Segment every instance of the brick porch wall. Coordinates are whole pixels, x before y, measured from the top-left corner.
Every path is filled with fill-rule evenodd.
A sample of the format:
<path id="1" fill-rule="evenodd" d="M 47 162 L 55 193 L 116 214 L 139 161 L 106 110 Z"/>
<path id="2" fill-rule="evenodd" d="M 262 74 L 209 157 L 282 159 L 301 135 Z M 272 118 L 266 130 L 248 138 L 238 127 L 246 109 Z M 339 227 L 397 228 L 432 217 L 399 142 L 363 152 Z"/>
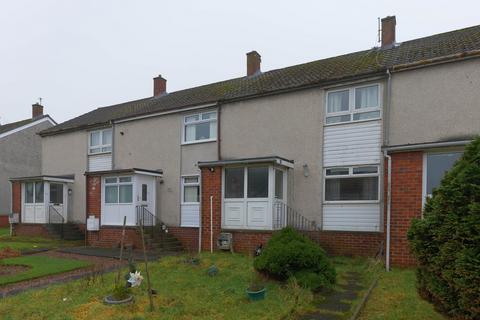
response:
<path id="1" fill-rule="evenodd" d="M 213 220 L 212 227 L 213 225 L 213 231 L 214 251 L 216 246 L 215 242 L 218 238 L 221 231 L 221 194 L 222 196 L 221 188 L 222 172 L 221 167 L 214 167 L 212 171 L 208 168 L 202 168 L 201 171 L 201 207 L 202 239 L 202 243 L 201 245 L 202 251 L 210 251 L 210 237 L 211 233 L 210 222 L 210 196 L 213 196 L 212 202 Z"/>
<path id="2" fill-rule="evenodd" d="M 392 265 L 399 266 L 414 266 L 416 262 L 410 251 L 407 234 L 412 218 L 421 218 L 422 206 L 422 190 L 423 168 L 423 151 L 417 151 L 415 152 L 408 152 L 391 154 L 392 160 L 392 180 L 391 221 L 390 260 Z"/>
<path id="3" fill-rule="evenodd" d="M 179 240 L 182 244 L 185 249 L 190 252 L 198 252 L 199 245 L 198 244 L 199 232 L 199 228 L 191 227 L 168 226 L 169 233 Z"/>
<path id="4" fill-rule="evenodd" d="M 21 223 L 17 225 L 15 225 L 15 234 L 19 236 L 26 236 L 39 237 L 52 238 L 52 237 L 43 224 L 35 224 Z"/>
<path id="5" fill-rule="evenodd" d="M 14 213 L 18 213 L 19 215 L 19 220 L 21 223 L 22 219 L 21 217 L 22 211 L 22 205 L 21 200 L 22 202 L 22 195 L 21 184 L 19 181 L 15 181 L 13 182 L 12 183 L 12 212 Z"/>

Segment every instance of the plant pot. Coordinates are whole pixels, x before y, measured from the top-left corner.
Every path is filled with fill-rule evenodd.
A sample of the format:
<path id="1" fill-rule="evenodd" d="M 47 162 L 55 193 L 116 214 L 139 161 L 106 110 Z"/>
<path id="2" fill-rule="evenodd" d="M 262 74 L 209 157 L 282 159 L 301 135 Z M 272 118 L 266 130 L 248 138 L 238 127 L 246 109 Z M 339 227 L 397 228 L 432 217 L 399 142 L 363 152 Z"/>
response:
<path id="1" fill-rule="evenodd" d="M 251 301 L 256 301 L 263 300 L 265 297 L 266 292 L 266 288 L 264 288 L 258 291 L 252 291 L 249 289 L 246 290 L 247 295 Z"/>
<path id="2" fill-rule="evenodd" d="M 104 303 L 108 305 L 113 305 L 124 304 L 129 303 L 133 301 L 133 295 L 130 295 L 126 298 L 122 300 L 116 300 L 112 297 L 114 296 L 109 295 L 104 298 Z"/>

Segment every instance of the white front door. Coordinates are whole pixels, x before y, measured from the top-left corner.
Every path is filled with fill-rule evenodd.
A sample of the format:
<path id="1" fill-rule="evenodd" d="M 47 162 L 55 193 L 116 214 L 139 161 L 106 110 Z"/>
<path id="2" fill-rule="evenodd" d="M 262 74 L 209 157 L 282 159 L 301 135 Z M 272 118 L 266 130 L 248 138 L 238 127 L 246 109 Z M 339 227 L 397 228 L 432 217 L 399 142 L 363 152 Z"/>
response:
<path id="1" fill-rule="evenodd" d="M 66 189 L 66 185 L 61 183 L 55 183 L 51 182 L 49 185 L 49 200 L 50 200 L 49 204 L 55 211 L 51 214 L 55 216 L 57 213 L 63 217 L 65 222 L 67 219 L 67 212 L 65 204 L 65 196 L 67 191 Z M 57 223 L 59 219 L 55 219 Z"/>
<path id="2" fill-rule="evenodd" d="M 27 223 L 42 223 L 42 224 L 47 222 L 47 216 L 45 206 L 45 190 L 43 180 L 38 182 L 28 182 L 24 183 L 23 188 L 24 192 L 23 193 L 23 215 L 22 222 Z"/>

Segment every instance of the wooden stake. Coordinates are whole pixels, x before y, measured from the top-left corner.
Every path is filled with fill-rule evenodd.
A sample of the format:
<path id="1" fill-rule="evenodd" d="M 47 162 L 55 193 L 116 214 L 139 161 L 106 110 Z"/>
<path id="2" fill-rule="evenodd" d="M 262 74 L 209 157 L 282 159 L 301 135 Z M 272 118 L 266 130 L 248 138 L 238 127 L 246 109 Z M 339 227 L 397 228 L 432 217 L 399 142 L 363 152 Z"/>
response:
<path id="1" fill-rule="evenodd" d="M 121 240 L 120 247 L 120 254 L 119 259 L 120 263 L 121 263 L 123 256 L 124 239 L 125 235 L 126 221 L 126 216 L 124 216 L 123 223 Z M 117 280 L 116 282 L 117 286 L 120 280 L 121 272 L 121 268 L 119 268 L 118 271 L 117 276 Z"/>
<path id="2" fill-rule="evenodd" d="M 143 219 L 140 227 L 142 242 L 144 259 L 145 263 L 145 269 L 147 281 L 147 288 L 149 297 L 150 307 L 150 311 L 152 311 L 154 310 L 152 294 L 150 278 L 148 268 L 148 264 L 147 260 L 145 244 L 144 238 L 143 223 Z"/>

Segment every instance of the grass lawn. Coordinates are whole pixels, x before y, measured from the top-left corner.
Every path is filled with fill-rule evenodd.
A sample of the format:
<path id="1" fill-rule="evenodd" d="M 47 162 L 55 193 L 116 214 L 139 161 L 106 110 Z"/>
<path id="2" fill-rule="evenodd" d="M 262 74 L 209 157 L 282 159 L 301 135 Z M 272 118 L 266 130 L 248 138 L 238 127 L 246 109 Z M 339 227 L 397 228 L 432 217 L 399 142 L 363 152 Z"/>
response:
<path id="1" fill-rule="evenodd" d="M 390 272 L 382 272 L 377 286 L 373 291 L 364 309 L 361 314 L 360 319 L 367 320 L 383 319 L 387 320 L 420 319 L 429 320 L 446 319 L 435 311 L 434 312 L 433 306 L 419 297 L 416 290 L 415 283 L 415 273 L 414 269 L 394 269 Z"/>
<path id="2" fill-rule="evenodd" d="M 217 253 L 217 254 L 201 254 L 201 263 L 197 266 L 185 263 L 185 256 L 167 257 L 148 265 L 152 278 L 152 287 L 159 292 L 154 298 L 155 312 L 148 312 L 148 297 L 146 293 L 146 278 L 140 288 L 134 288 L 135 302 L 129 305 L 117 306 L 105 306 L 102 301 L 103 297 L 111 293 L 115 273 L 97 277 L 95 281 L 84 279 L 40 290 L 33 290 L 0 300 L 0 314 L 8 315 L 6 319 L 139 319 L 276 319 L 289 318 L 293 309 L 301 313 L 315 311 L 314 298 L 310 291 L 291 284 L 284 284 L 272 281 L 267 283 L 267 295 L 265 301 L 251 302 L 247 299 L 245 292 L 253 273 L 252 258 L 241 254 Z M 365 260 L 358 259 L 334 258 L 338 273 L 355 270 L 367 270 Z M 219 274 L 214 277 L 207 276 L 207 270 L 213 263 L 219 268 Z M 143 263 L 137 263 L 137 267 L 143 271 Z"/>
<path id="3" fill-rule="evenodd" d="M 27 270 L 13 275 L 6 275 L 0 276 L 0 286 L 7 284 L 40 277 L 69 271 L 88 266 L 91 264 L 86 261 L 75 260 L 71 259 L 55 258 L 43 256 L 21 256 L 23 257 L 9 258 L 0 260 L 0 267 L 3 265 L 22 265 L 31 267 Z"/>
<path id="4" fill-rule="evenodd" d="M 0 228 L 0 250 L 9 247 L 16 250 L 29 250 L 43 248 L 56 248 L 64 246 L 79 245 L 83 244 L 83 241 L 69 241 L 53 239 L 46 238 L 40 237 L 16 236 L 11 237 L 9 234 L 9 228 Z"/>

